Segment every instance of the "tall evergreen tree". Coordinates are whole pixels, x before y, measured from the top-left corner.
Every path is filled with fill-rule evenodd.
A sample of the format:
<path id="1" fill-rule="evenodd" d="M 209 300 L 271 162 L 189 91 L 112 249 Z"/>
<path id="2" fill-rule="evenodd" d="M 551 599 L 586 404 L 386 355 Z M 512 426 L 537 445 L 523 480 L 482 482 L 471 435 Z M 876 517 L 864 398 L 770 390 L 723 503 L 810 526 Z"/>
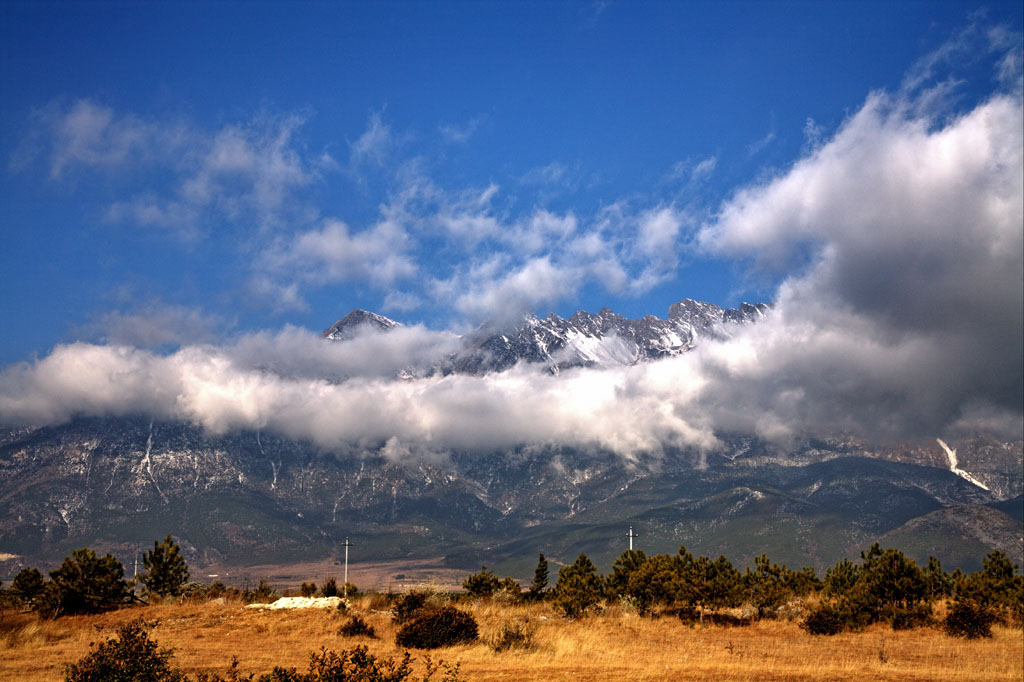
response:
<path id="1" fill-rule="evenodd" d="M 928 597 L 929 601 L 934 601 L 949 595 L 952 588 L 952 581 L 950 577 L 942 568 L 940 560 L 933 556 L 929 556 L 928 564 L 924 572 L 925 579 L 928 591 Z"/>
<path id="2" fill-rule="evenodd" d="M 143 564 L 147 572 L 141 579 L 148 593 L 163 596 L 180 596 L 183 587 L 189 578 L 189 570 L 179 547 L 170 534 L 161 542 L 154 541 L 154 548 L 143 555 Z"/>
<path id="3" fill-rule="evenodd" d="M 541 599 L 548 585 L 549 570 L 548 563 L 543 553 L 539 553 L 539 557 L 533 580 L 528 592 L 528 595 L 531 600 L 537 600 Z"/>

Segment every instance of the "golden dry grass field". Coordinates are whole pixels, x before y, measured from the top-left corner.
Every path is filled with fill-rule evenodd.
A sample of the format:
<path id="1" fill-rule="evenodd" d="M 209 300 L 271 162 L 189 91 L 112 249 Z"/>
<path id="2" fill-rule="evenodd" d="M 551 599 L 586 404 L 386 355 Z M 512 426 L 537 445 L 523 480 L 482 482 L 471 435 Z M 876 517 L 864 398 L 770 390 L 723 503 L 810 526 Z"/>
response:
<path id="1" fill-rule="evenodd" d="M 743 627 L 689 626 L 674 617 L 649 618 L 613 607 L 601 614 L 576 621 L 563 620 L 544 604 L 516 606 L 484 603 L 462 605 L 478 620 L 483 641 L 494 636 L 504 622 L 527 621 L 535 628 L 533 650 L 496 653 L 484 642 L 434 651 L 433 657 L 460 663 L 463 681 L 521 680 L 525 681 L 718 680 L 730 681 L 791 680 L 914 680 L 995 682 L 1024 679 L 1024 634 L 1021 629 L 997 626 L 991 639 L 968 641 L 953 639 L 934 628 L 897 632 L 883 625 L 831 637 L 814 637 L 803 632 L 794 621 L 764 621 Z M 51 682 L 63 679 L 64 666 L 88 653 L 91 644 L 113 636 L 116 626 L 140 617 L 152 625 L 149 635 L 162 646 L 174 648 L 173 662 L 188 672 L 224 672 L 235 654 L 243 672 L 267 673 L 275 664 L 305 668 L 309 652 L 323 647 L 339 650 L 365 643 L 373 653 L 396 657 L 402 653 L 394 644 L 395 626 L 386 612 L 373 610 L 374 602 L 365 597 L 354 600 L 354 610 L 375 628 L 379 639 L 339 637 L 338 629 L 349 618 L 345 614 L 315 610 L 265 611 L 246 609 L 236 602 L 146 606 L 90 616 L 67 617 L 54 621 L 40 621 L 34 614 L 7 612 L 0 621 L 0 681 Z M 421 672 L 423 652 L 414 652 Z"/>

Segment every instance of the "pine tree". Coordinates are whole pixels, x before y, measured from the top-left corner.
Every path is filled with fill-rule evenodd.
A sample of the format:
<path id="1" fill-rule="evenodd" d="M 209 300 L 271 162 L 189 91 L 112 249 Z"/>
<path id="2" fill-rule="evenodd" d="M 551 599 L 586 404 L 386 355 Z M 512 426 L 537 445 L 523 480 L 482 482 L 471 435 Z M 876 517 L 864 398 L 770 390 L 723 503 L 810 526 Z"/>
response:
<path id="1" fill-rule="evenodd" d="M 628 591 L 629 577 L 646 561 L 646 554 L 641 550 L 627 550 L 618 557 L 613 565 L 611 574 L 607 577 L 606 592 L 608 598 L 613 599 L 625 596 L 629 596 Z"/>
<path id="2" fill-rule="evenodd" d="M 34 568 L 23 568 L 15 577 L 12 582 L 11 589 L 24 604 L 32 605 L 44 589 L 45 584 L 45 580 L 41 572 Z"/>
<path id="3" fill-rule="evenodd" d="M 584 614 L 588 608 L 596 604 L 600 601 L 603 590 L 603 581 L 597 573 L 596 565 L 584 554 L 580 554 L 574 563 L 559 570 L 559 575 L 555 590 L 555 606 L 563 612 L 567 617 L 576 617 Z"/>
<path id="4" fill-rule="evenodd" d="M 642 612 L 646 612 L 656 605 L 665 605 L 681 600 L 690 605 L 692 596 L 687 587 L 686 568 L 685 559 L 678 555 L 657 554 L 646 558 L 643 563 L 630 573 L 625 593 L 633 599 L 637 608 Z"/>
<path id="5" fill-rule="evenodd" d="M 840 562 L 827 569 L 823 583 L 823 592 L 825 596 L 838 598 L 848 593 L 858 580 L 860 568 L 844 557 Z"/>
<path id="6" fill-rule="evenodd" d="M 50 572 L 51 581 L 47 583 L 36 601 L 36 608 L 46 616 L 53 617 L 69 614 L 96 612 L 119 606 L 127 602 L 130 596 L 129 586 L 124 577 L 124 567 L 109 553 L 100 559 L 92 549 L 83 548 L 73 551 L 71 556 L 66 558 L 57 570 Z"/>
<path id="7" fill-rule="evenodd" d="M 163 596 L 177 596 L 181 594 L 182 588 L 189 578 L 189 569 L 181 553 L 180 548 L 174 541 L 170 534 L 161 542 L 154 541 L 154 548 L 143 555 L 143 564 L 147 572 L 141 579 L 148 593 Z"/>
<path id="8" fill-rule="evenodd" d="M 749 599 L 752 605 L 758 609 L 758 616 L 762 617 L 785 602 L 790 593 L 785 580 L 787 569 L 771 562 L 767 555 L 763 554 L 755 558 L 755 571 L 750 571 L 749 567 L 744 577 Z"/>
<path id="9" fill-rule="evenodd" d="M 463 587 L 470 596 L 476 598 L 487 597 L 491 596 L 500 589 L 501 582 L 497 576 L 485 566 L 482 566 L 480 573 L 472 574 L 463 582 Z"/>
<path id="10" fill-rule="evenodd" d="M 928 595 L 929 601 L 934 601 L 949 595 L 952 588 L 952 583 L 951 579 L 942 568 L 940 560 L 933 556 L 929 556 L 928 564 L 924 572 L 926 582 L 928 589 Z"/>
<path id="11" fill-rule="evenodd" d="M 549 574 L 548 563 L 542 552 L 540 553 L 532 584 L 529 589 L 528 594 L 529 599 L 533 600 L 537 600 L 541 599 L 548 585 L 548 578 Z"/>

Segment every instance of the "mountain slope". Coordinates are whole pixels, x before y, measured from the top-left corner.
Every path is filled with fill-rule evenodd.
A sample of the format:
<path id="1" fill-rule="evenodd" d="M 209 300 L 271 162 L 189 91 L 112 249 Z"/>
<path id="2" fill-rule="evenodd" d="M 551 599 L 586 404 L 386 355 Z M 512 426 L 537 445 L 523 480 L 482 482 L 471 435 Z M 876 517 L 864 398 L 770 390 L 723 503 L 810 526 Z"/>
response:
<path id="1" fill-rule="evenodd" d="M 81 419 L 62 426 L 5 433 L 0 443 L 0 553 L 19 557 L 0 566 L 0 576 L 23 564 L 50 565 L 80 545 L 114 551 L 125 560 L 168 531 L 180 539 L 191 562 L 239 566 L 333 556 L 346 535 L 359 545 L 361 560 L 401 560 L 446 555 L 448 565 L 469 570 L 483 563 L 528 574 L 538 551 L 565 562 L 584 550 L 605 567 L 624 549 L 626 528 L 632 524 L 641 536 L 638 546 L 650 552 L 675 552 L 681 544 L 705 554 L 725 553 L 740 564 L 763 552 L 792 565 L 826 566 L 917 520 L 945 510 L 999 503 L 996 497 L 944 468 L 851 455 L 845 445 L 829 455 L 820 443 L 808 444 L 818 459 L 769 459 L 746 441 L 699 469 L 697 453 L 674 451 L 642 466 L 627 465 L 613 455 L 551 447 L 489 453 L 451 453 L 447 461 L 398 464 L 370 452 L 323 453 L 310 445 L 254 431 L 214 437 L 186 424 L 133 419 Z M 959 532 L 938 531 L 935 551 L 949 569 L 968 560 L 979 545 Z M 1020 542 L 999 547 L 1020 560 Z"/>

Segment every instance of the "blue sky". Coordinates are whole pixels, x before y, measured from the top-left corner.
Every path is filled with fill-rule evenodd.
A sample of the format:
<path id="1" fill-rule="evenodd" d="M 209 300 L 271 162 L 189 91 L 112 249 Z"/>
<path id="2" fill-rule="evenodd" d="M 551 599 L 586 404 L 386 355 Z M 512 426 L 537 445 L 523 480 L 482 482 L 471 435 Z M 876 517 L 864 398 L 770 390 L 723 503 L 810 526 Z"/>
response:
<path id="1" fill-rule="evenodd" d="M 282 432 L 317 437 L 339 414 L 303 413 L 310 393 L 326 390 L 317 370 L 359 375 L 358 348 L 325 350 L 310 339 L 354 307 L 369 308 L 415 327 L 371 352 L 383 401 L 403 406 L 367 436 L 367 418 L 326 440 L 388 439 L 400 414 L 433 409 L 402 436 L 429 439 L 416 425 L 450 421 L 449 383 L 387 384 L 415 345 L 441 353 L 455 332 L 507 315 L 611 308 L 630 317 L 665 315 L 670 303 L 689 297 L 731 307 L 744 300 L 777 302 L 772 321 L 674 365 L 605 374 L 608 415 L 584 409 L 595 388 L 538 377 L 525 394 L 503 379 L 445 379 L 493 398 L 495 424 L 537 430 L 537 439 L 578 439 L 598 418 L 612 425 L 603 446 L 628 450 L 652 437 L 710 444 L 720 429 L 749 429 L 772 439 L 808 429 L 874 428 L 900 435 L 982 427 L 1016 435 L 1021 427 L 1024 321 L 1021 4 L 1017 2 L 666 2 L 83 3 L 7 2 L 0 5 L 0 154 L 0 270 L 0 422 L 44 423 L 80 414 L 120 414 L 147 407 L 152 415 L 193 420 L 214 430 L 262 424 L 280 414 Z M 582 411 L 546 428 L 545 414 L 511 425 L 501 415 L 550 393 Z M 632 394 L 637 412 L 663 415 L 665 423 L 635 426 L 615 421 Z M 268 387 L 261 372 L 270 365 L 293 368 Z"/>
<path id="2" fill-rule="evenodd" d="M 103 338 L 109 315 L 188 318 L 209 333 L 295 324 L 320 329 L 356 306 L 436 327 L 478 322 L 490 314 L 492 303 L 457 299 L 524 265 L 522 257 L 491 264 L 498 272 L 473 276 L 467 270 L 511 246 L 469 223 L 457 237 L 434 224 L 398 227 L 411 235 L 395 274 L 375 277 L 364 270 L 383 267 L 382 245 L 366 244 L 365 268 L 352 263 L 302 278 L 307 263 L 268 265 L 265 256 L 328 220 L 343 222 L 350 236 L 373 228 L 387 204 L 414 183 L 429 183 L 434 196 L 414 200 L 417 219 L 446 211 L 495 219 L 499 231 L 542 210 L 587 224 L 604 217 L 624 223 L 613 239 L 629 241 L 643 213 L 673 207 L 681 224 L 671 248 L 639 283 L 651 255 L 636 254 L 617 282 L 595 273 L 554 281 L 546 291 L 510 296 L 508 305 L 564 314 L 608 305 L 626 315 L 665 314 L 669 303 L 687 296 L 726 305 L 771 298 L 777 278 L 752 276 L 739 263 L 686 249 L 687 236 L 735 190 L 792 163 L 807 146 L 809 126 L 828 136 L 873 90 L 898 88 L 909 67 L 981 14 L 988 23 L 1020 28 L 1020 3 L 442 3 L 8 3 L 3 5 L 2 140 L 7 166 L 2 176 L 3 288 L 0 362 L 12 362 L 76 338 Z M 198 158 L 232 130 L 251 157 L 211 179 Z M 182 200 L 182 186 L 191 180 L 210 183 L 214 196 Z M 106 130 L 58 132 L 76 112 Z M 145 203 L 177 215 L 144 219 L 130 208 Z M 961 93 L 970 101 L 991 87 L 984 77 Z M 446 280 L 443 294 L 428 283 Z"/>

